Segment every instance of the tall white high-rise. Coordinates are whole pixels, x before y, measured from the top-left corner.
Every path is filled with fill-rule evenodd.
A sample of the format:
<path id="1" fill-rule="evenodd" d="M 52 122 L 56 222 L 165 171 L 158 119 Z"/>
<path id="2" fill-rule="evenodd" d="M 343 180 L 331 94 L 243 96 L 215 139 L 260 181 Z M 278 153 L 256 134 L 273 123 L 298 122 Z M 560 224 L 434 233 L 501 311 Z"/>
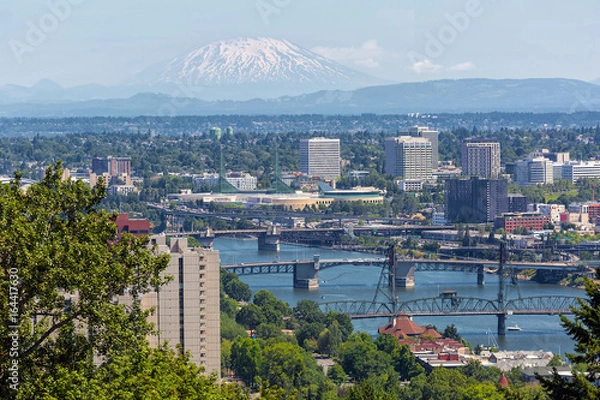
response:
<path id="1" fill-rule="evenodd" d="M 340 176 L 341 172 L 340 159 L 340 140 L 320 137 L 309 139 L 301 139 L 300 144 L 300 171 L 304 174 L 313 177 L 317 177 L 327 179 L 334 179 Z"/>
<path id="2" fill-rule="evenodd" d="M 500 173 L 500 144 L 498 141 L 482 139 L 466 139 L 462 145 L 462 171 L 464 175 L 481 177 L 486 178 L 497 178 Z"/>
<path id="3" fill-rule="evenodd" d="M 394 137 L 386 138 L 385 143 L 385 152 L 386 156 L 385 169 L 385 173 L 405 179 L 419 179 L 428 180 L 432 178 L 432 144 L 428 139 L 419 137 L 400 136 L 402 137 Z"/>
<path id="4" fill-rule="evenodd" d="M 435 130 L 432 130 L 427 127 L 414 126 L 408 129 L 409 130 L 405 133 L 409 136 L 416 137 L 420 137 L 428 139 L 432 145 L 432 169 L 435 170 L 438 168 L 439 155 L 438 144 L 438 138 L 439 132 Z"/>

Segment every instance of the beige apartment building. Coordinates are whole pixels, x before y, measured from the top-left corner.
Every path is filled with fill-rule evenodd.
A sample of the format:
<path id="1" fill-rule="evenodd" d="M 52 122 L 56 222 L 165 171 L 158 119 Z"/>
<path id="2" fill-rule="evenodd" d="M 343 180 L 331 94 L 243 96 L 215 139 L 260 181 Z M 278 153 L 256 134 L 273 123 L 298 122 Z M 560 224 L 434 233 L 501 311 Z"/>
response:
<path id="1" fill-rule="evenodd" d="M 148 319 L 155 325 L 160 334 L 148 338 L 151 347 L 166 341 L 174 348 L 180 344 L 183 351 L 191 353 L 191 361 L 204 368 L 206 375 L 215 372 L 220 376 L 221 365 L 220 344 L 220 263 L 219 252 L 214 250 L 188 248 L 187 238 L 171 238 L 170 245 L 166 245 L 166 236 L 152 236 L 151 243 L 157 245 L 158 254 L 170 253 L 170 263 L 162 274 L 173 278 L 170 282 L 160 288 L 158 292 L 145 294 L 141 301 L 142 309 L 154 308 L 155 312 Z M 119 296 L 118 301 L 125 304 L 131 304 L 131 295 Z"/>

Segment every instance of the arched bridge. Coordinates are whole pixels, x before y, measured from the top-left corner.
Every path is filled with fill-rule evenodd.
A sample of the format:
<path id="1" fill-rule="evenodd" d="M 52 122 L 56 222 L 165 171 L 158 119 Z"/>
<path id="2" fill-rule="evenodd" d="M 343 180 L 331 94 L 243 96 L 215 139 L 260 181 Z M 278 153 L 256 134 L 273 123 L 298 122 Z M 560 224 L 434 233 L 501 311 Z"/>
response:
<path id="1" fill-rule="evenodd" d="M 400 314 L 405 314 L 409 316 L 442 316 L 465 315 L 541 315 L 572 314 L 571 306 L 579 306 L 578 297 L 560 296 L 540 296 L 526 297 L 508 300 L 502 305 L 496 300 L 468 297 L 445 297 L 441 295 L 438 297 L 417 299 L 400 302 L 395 306 L 389 303 L 375 302 L 367 300 L 351 300 L 319 303 L 320 308 L 323 312 L 334 311 L 347 314 L 354 319 L 364 318 L 391 317 Z"/>

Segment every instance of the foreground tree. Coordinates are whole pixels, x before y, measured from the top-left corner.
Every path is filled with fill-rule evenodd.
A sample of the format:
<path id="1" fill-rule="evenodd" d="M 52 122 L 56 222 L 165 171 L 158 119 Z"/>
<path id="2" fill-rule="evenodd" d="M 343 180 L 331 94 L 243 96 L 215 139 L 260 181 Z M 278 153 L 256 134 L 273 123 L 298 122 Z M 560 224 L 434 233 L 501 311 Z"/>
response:
<path id="1" fill-rule="evenodd" d="M 227 400 L 242 400 L 248 398 L 238 385 L 225 384 L 218 385 L 216 376 L 205 377 L 199 368 L 185 355 L 167 346 L 156 348 L 144 348 L 139 351 L 127 351 L 117 356 L 109 362 L 105 363 L 93 372 L 59 367 L 52 376 L 26 382 L 19 390 L 19 397 L 30 399 L 132 399 L 162 399 Z"/>
<path id="2" fill-rule="evenodd" d="M 9 183 L 0 186 L 0 346 L 0 398 L 12 398 L 22 384 L 36 381 L 44 382 L 62 371 L 81 371 L 84 375 L 94 371 L 93 358 L 107 362 L 125 351 L 142 351 L 147 347 L 146 337 L 153 329 L 138 303 L 139 296 L 160 286 L 163 282 L 159 275 L 167 267 L 168 255 L 156 256 L 147 246 L 148 240 L 126 235 L 120 240 L 116 241 L 115 215 L 97 209 L 106 192 L 102 184 L 92 190 L 82 182 L 63 181 L 60 163 L 48 169 L 43 180 L 23 190 L 19 176 Z M 131 307 L 114 303 L 115 296 L 129 293 Z"/>
<path id="3" fill-rule="evenodd" d="M 588 368 L 585 373 L 573 371 L 573 381 L 568 380 L 559 376 L 555 368 L 551 379 L 541 379 L 542 385 L 552 399 L 600 399 L 600 388 L 594 385 L 600 374 L 600 284 L 590 279 L 586 279 L 585 283 L 586 299 L 579 299 L 579 307 L 573 309 L 575 316 L 573 320 L 561 315 L 561 324 L 576 343 L 575 354 L 567 354 L 568 359 L 575 364 L 583 364 Z M 596 279 L 600 281 L 600 269 L 596 269 Z"/>

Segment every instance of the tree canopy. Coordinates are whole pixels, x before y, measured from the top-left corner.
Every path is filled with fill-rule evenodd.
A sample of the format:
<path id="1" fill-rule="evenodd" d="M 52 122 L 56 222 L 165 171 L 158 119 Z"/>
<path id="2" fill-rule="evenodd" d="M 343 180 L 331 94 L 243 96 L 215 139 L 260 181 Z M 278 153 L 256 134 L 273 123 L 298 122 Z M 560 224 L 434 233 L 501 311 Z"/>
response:
<path id="1" fill-rule="evenodd" d="M 594 385 L 600 374 L 600 283 L 586 277 L 585 288 L 587 298 L 578 300 L 579 304 L 573 311 L 575 315 L 573 320 L 561 314 L 561 324 L 567 332 L 576 342 L 574 354 L 567 354 L 567 358 L 575 364 L 581 364 L 585 366 L 586 372 L 573 371 L 573 379 L 569 380 L 560 376 L 554 367 L 552 379 L 541 378 L 541 383 L 552 399 L 577 398 L 600 399 L 600 388 Z M 600 269 L 596 269 L 596 279 L 600 281 Z"/>
<path id="2" fill-rule="evenodd" d="M 140 295 L 157 289 L 166 280 L 160 277 L 168 262 L 168 255 L 157 256 L 148 245 L 148 239 L 126 235 L 116 241 L 115 215 L 97 209 L 106 192 L 103 184 L 91 189 L 81 181 L 63 181 L 60 163 L 47 170 L 44 179 L 23 190 L 19 174 L 9 183 L 0 186 L 0 316 L 0 398 L 37 398 L 54 399 L 83 398 L 106 399 L 139 398 L 143 391 L 145 398 L 209 398 L 227 398 L 214 383 L 214 379 L 201 376 L 201 371 L 185 356 L 166 346 L 150 349 L 146 337 L 155 331 L 140 304 Z"/>

